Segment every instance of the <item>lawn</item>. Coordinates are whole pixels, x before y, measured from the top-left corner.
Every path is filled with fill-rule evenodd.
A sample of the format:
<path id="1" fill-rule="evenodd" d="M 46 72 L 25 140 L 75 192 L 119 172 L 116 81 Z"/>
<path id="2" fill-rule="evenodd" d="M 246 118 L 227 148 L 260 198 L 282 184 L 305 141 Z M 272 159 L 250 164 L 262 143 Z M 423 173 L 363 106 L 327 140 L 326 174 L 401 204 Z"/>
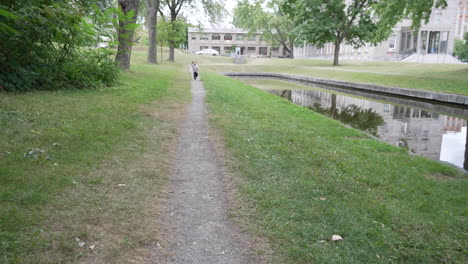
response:
<path id="1" fill-rule="evenodd" d="M 380 142 L 356 130 L 345 127 L 338 122 L 292 104 L 285 100 L 242 83 L 213 73 L 204 76 L 205 86 L 208 91 L 207 100 L 211 113 L 211 122 L 224 138 L 228 155 L 231 159 L 228 166 L 232 174 L 240 176 L 238 203 L 244 208 L 232 211 L 236 220 L 251 232 L 268 238 L 277 254 L 276 263 L 466 263 L 466 212 L 467 186 L 466 175 L 449 166 L 417 156 L 411 156 L 403 149 Z M 337 242 L 331 241 L 332 235 L 340 235 L 344 240 Z"/>
<path id="2" fill-rule="evenodd" d="M 268 238 L 278 255 L 278 263 L 438 263 L 442 262 L 463 263 L 466 257 L 465 223 L 466 177 L 450 167 L 419 157 L 409 156 L 403 150 L 374 140 L 358 131 L 344 127 L 336 122 L 241 83 L 209 72 L 240 71 L 269 71 L 364 82 L 372 80 L 382 84 L 421 89 L 433 89 L 466 94 L 467 69 L 465 65 L 432 66 L 428 65 L 364 63 L 348 63 L 335 69 L 326 61 L 273 59 L 253 59 L 246 65 L 234 65 L 231 58 L 176 54 L 176 64 L 165 61 L 159 65 L 145 64 L 145 47 L 134 47 L 131 72 L 123 73 L 121 85 L 99 89 L 48 91 L 21 93 L 0 93 L 0 261 L 8 263 L 146 263 L 151 256 L 150 249 L 160 240 L 157 220 L 161 203 L 158 198 L 167 181 L 179 122 L 190 99 L 188 64 L 194 60 L 199 61 L 201 78 L 206 84 L 212 125 L 224 136 L 229 157 L 230 171 L 239 176 L 239 200 L 246 208 L 232 211 L 236 219 L 252 233 Z M 335 243 L 329 241 L 333 234 L 340 234 L 345 240 Z"/>
<path id="3" fill-rule="evenodd" d="M 214 65 L 202 65 L 202 67 L 218 72 L 271 72 L 314 77 L 318 78 L 339 80 L 364 83 L 369 83 L 406 88 L 418 89 L 457 94 L 468 95 L 468 64 L 437 64 L 374 62 L 360 62 L 344 61 L 341 66 L 331 67 L 331 62 L 322 60 L 283 59 L 252 58 L 247 60 L 247 64 L 240 65 L 215 63 Z"/>
<path id="4" fill-rule="evenodd" d="M 167 180 L 171 149 L 177 134 L 178 116 L 182 116 L 185 103 L 190 102 L 189 77 L 182 64 L 147 65 L 144 61 L 146 54 L 136 49 L 133 54 L 132 72 L 122 74 L 122 83 L 116 86 L 97 89 L 30 92 L 26 93 L 0 93 L 0 263 L 72 263 L 76 262 L 111 263 L 139 263 L 149 256 L 148 247 L 158 239 L 158 226 L 153 223 L 158 216 L 158 204 L 156 198 Z"/>

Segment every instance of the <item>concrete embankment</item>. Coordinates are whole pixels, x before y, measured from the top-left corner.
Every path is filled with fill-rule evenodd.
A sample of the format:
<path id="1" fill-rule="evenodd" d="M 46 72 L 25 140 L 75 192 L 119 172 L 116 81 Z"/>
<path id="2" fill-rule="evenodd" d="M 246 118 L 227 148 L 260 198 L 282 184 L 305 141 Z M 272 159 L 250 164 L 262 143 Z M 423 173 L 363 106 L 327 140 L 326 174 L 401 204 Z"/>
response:
<path id="1" fill-rule="evenodd" d="M 422 90 L 402 88 L 372 84 L 362 83 L 357 83 L 344 81 L 323 79 L 303 76 L 292 75 L 273 73 L 259 73 L 237 72 L 224 73 L 224 75 L 232 77 L 250 77 L 271 78 L 308 84 L 319 84 L 339 87 L 348 89 L 368 91 L 375 93 L 379 93 L 421 99 L 453 104 L 464 106 L 468 106 L 468 96 L 435 92 Z"/>

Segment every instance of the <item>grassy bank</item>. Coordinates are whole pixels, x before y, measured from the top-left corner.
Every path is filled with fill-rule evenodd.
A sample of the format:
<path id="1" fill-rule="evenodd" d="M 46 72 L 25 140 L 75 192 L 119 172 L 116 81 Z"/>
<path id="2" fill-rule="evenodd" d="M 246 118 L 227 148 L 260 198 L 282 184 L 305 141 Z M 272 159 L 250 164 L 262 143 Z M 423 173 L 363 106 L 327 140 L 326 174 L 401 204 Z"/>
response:
<path id="1" fill-rule="evenodd" d="M 156 197 L 167 178 L 169 151 L 176 136 L 177 117 L 189 99 L 189 78 L 181 64 L 158 66 L 144 64 L 144 53 L 135 51 L 132 72 L 123 74 L 121 85 L 95 90 L 40 92 L 17 94 L 0 93 L 0 263 L 71 263 L 75 262 L 124 263 L 139 263 L 149 256 L 148 246 L 157 240 L 158 226 L 154 224 L 158 211 Z"/>
<path id="2" fill-rule="evenodd" d="M 354 129 L 346 128 L 337 122 L 237 81 L 214 74 L 204 75 L 205 86 L 208 90 L 207 100 L 212 113 L 211 121 L 221 132 L 226 142 L 226 147 L 233 159 L 230 169 L 233 173 L 242 175 L 243 182 L 240 186 L 243 204 L 251 205 L 246 210 L 247 214 L 238 213 L 238 221 L 256 223 L 250 226 L 251 232 L 257 232 L 269 238 L 276 252 L 280 252 L 277 263 L 464 263 L 466 256 L 466 177 L 453 168 L 421 157 L 409 156 L 405 150 L 379 142 Z M 335 234 L 342 236 L 344 241 L 332 242 L 330 238 Z"/>
<path id="3" fill-rule="evenodd" d="M 459 65 L 455 64 L 434 64 L 410 63 L 357 62 L 343 61 L 341 66 L 332 67 L 330 61 L 317 60 L 285 59 L 253 59 L 248 59 L 247 64 L 242 65 L 226 64 L 222 65 L 218 63 L 204 66 L 205 68 L 219 72 L 271 72 L 314 77 L 364 83 L 371 83 L 390 86 L 426 90 L 449 93 L 468 95 L 468 65 L 464 64 Z"/>

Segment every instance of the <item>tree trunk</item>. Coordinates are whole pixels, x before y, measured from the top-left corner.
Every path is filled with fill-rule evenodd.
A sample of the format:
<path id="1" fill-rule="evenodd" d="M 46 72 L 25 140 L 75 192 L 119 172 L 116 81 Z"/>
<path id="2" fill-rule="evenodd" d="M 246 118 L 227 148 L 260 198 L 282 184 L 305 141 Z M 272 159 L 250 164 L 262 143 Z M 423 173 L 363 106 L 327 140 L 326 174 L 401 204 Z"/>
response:
<path id="1" fill-rule="evenodd" d="M 120 68 L 125 69 L 130 69 L 130 62 L 133 40 L 134 29 L 128 29 L 128 25 L 136 23 L 137 15 L 139 7 L 139 0 L 118 0 L 119 8 L 120 8 L 123 13 L 127 14 L 133 10 L 134 14 L 130 20 L 126 21 L 122 19 L 119 19 L 118 40 L 119 43 L 115 60 L 118 64 Z"/>
<path id="2" fill-rule="evenodd" d="M 169 56 L 168 61 L 174 62 L 175 61 L 175 57 L 174 55 L 175 49 L 173 44 L 171 43 L 169 43 Z"/>
<path id="3" fill-rule="evenodd" d="M 157 23 L 157 13 L 159 6 L 159 0 L 146 0 L 148 12 L 147 14 L 148 24 L 148 32 L 149 42 L 147 60 L 148 63 L 154 64 L 158 63 L 157 58 L 157 41 L 156 43 L 157 35 L 156 25 Z"/>
<path id="4" fill-rule="evenodd" d="M 173 41 L 169 40 L 168 44 L 169 46 L 169 56 L 168 61 L 173 62 L 175 61 L 175 54 L 174 56 L 175 49 Z M 170 23 L 171 31 L 169 32 L 174 32 L 173 28 L 174 24 L 173 24 L 177 18 L 177 14 L 175 10 L 176 9 L 172 10 L 171 11 L 171 25 Z M 173 37 L 172 35 L 170 38 Z"/>
<path id="5" fill-rule="evenodd" d="M 289 49 L 289 58 L 293 59 L 294 57 L 294 45 L 295 44 L 291 43 Z"/>
<path id="6" fill-rule="evenodd" d="M 333 64 L 334 66 L 338 66 L 339 64 L 339 57 L 340 47 L 341 41 L 339 40 L 338 39 L 335 43 L 334 55 L 334 59 Z"/>
<path id="7" fill-rule="evenodd" d="M 331 104 L 332 103 L 330 111 L 332 119 L 333 118 L 335 118 L 337 114 L 336 104 L 337 102 L 337 96 L 336 94 L 332 94 L 332 100 Z"/>

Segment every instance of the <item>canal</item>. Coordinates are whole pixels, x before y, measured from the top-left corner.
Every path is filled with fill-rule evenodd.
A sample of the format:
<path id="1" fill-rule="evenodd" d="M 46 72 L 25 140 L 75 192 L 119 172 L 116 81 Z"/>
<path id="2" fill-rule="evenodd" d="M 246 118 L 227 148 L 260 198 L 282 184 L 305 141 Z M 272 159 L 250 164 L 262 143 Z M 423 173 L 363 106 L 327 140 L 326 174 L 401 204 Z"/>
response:
<path id="1" fill-rule="evenodd" d="M 468 137 L 467 130 L 468 109 L 464 107 L 409 99 L 360 91 L 345 89 L 333 86 L 302 84 L 270 79 L 242 77 L 237 79 L 253 86 L 287 99 L 293 103 L 330 117 L 375 136 L 387 143 L 405 148 L 415 154 L 436 160 L 445 161 L 461 168 L 468 169 L 468 157 L 465 157 Z"/>

